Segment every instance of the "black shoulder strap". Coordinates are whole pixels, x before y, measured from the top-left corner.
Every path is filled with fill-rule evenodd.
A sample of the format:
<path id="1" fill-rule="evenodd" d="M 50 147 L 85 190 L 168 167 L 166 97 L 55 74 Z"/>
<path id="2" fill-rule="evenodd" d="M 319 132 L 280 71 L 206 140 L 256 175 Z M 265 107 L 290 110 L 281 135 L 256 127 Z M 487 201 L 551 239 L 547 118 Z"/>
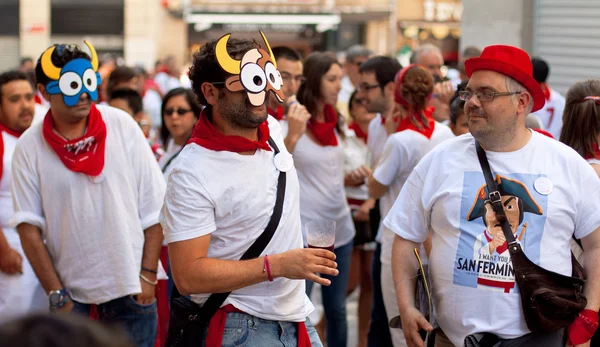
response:
<path id="1" fill-rule="evenodd" d="M 269 222 L 264 231 L 242 256 L 240 260 L 245 260 L 257 258 L 263 251 L 269 243 L 273 236 L 279 224 L 281 217 L 283 208 L 283 204 L 285 196 L 286 180 L 286 172 L 280 171 L 278 179 L 277 190 L 277 194 L 275 206 Z M 231 292 L 225 293 L 213 293 L 210 296 L 202 307 L 202 317 L 212 317 L 221 306 Z M 273 149 L 276 156 L 280 152 L 278 147 L 273 139 L 270 136 L 268 142 Z M 171 301 L 181 295 L 174 286 Z"/>
<path id="2" fill-rule="evenodd" d="M 475 144 L 478 158 L 481 166 L 488 190 L 488 198 L 491 203 L 497 219 L 500 223 L 505 237 L 509 245 L 511 245 L 517 242 L 510 227 L 503 207 L 499 190 L 490 168 L 485 151 L 476 140 Z"/>

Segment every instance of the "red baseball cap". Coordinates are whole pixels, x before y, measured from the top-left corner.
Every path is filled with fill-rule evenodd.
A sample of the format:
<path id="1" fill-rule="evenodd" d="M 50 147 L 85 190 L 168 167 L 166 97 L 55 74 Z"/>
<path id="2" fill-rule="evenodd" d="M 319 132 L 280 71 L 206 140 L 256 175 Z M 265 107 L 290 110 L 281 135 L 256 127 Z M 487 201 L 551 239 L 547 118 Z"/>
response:
<path id="1" fill-rule="evenodd" d="M 524 86 L 532 96 L 534 103 L 532 110 L 534 112 L 542 108 L 545 103 L 545 99 L 544 94 L 540 85 L 533 77 L 532 72 L 533 70 L 530 57 L 526 52 L 519 48 L 506 45 L 493 45 L 485 48 L 479 57 L 471 58 L 465 61 L 465 71 L 469 79 L 473 72 L 480 70 L 489 70 L 497 72 L 512 78 Z"/>

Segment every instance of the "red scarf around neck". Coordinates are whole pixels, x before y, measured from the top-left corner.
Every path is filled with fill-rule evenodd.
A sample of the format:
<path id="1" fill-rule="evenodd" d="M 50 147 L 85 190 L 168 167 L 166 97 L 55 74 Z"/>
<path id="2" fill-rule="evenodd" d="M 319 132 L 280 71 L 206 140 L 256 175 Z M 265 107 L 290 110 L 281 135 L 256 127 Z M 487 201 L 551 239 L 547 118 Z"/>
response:
<path id="1" fill-rule="evenodd" d="M 312 119 L 308 123 L 307 127 L 312 133 L 316 139 L 318 143 L 323 146 L 337 146 L 338 143 L 335 131 L 338 119 L 337 113 L 335 109 L 332 105 L 325 105 L 324 112 L 325 122 L 317 122 Z"/>
<path id="2" fill-rule="evenodd" d="M 71 140 L 66 140 L 54 132 L 54 124 L 51 110 L 46 114 L 43 125 L 43 135 L 45 140 L 52 148 L 62 162 L 69 170 L 91 176 L 97 176 L 101 174 L 104 167 L 107 130 L 106 125 L 99 110 L 92 104 L 88 118 L 88 122 L 86 131 L 84 135 L 78 138 Z"/>
<path id="3" fill-rule="evenodd" d="M 595 156 L 590 154 L 586 155 L 585 158 L 586 160 L 590 159 L 594 159 L 596 158 L 600 159 L 600 146 L 596 145 L 595 152 Z"/>
<path id="4" fill-rule="evenodd" d="M 242 152 L 258 150 L 259 149 L 271 151 L 268 141 L 270 133 L 268 123 L 268 121 L 263 122 L 258 128 L 258 141 L 253 141 L 240 136 L 227 136 L 218 131 L 209 120 L 205 109 L 200 113 L 200 118 L 193 130 L 191 137 L 188 143 L 194 143 L 209 150 L 218 151 Z"/>
<path id="5" fill-rule="evenodd" d="M 417 122 L 420 126 L 420 128 L 416 126 L 411 122 L 411 117 L 407 117 L 400 122 L 395 132 L 406 130 L 412 130 L 417 132 L 430 139 L 433 133 L 435 126 L 435 122 L 432 115 L 433 115 L 434 109 L 433 107 L 427 107 L 423 112 L 426 118 L 428 123 L 428 127 L 425 126 L 419 115 L 416 115 Z"/>
<path id="6" fill-rule="evenodd" d="M 279 121 L 283 119 L 284 117 L 284 110 L 283 106 L 280 105 L 275 109 L 268 107 L 268 114 L 275 118 L 275 119 Z"/>
<path id="7" fill-rule="evenodd" d="M 349 129 L 355 130 L 354 131 L 356 135 L 356 136 L 364 141 L 364 143 L 367 143 L 368 137 L 368 133 L 365 133 L 362 129 L 357 123 L 354 122 L 349 125 Z"/>
<path id="8" fill-rule="evenodd" d="M 23 132 L 18 132 L 8 128 L 1 124 L 0 125 L 0 181 L 1 179 L 3 174 L 3 170 L 4 148 L 4 144 L 3 139 L 2 132 L 6 132 L 6 133 L 18 138 L 21 136 Z"/>

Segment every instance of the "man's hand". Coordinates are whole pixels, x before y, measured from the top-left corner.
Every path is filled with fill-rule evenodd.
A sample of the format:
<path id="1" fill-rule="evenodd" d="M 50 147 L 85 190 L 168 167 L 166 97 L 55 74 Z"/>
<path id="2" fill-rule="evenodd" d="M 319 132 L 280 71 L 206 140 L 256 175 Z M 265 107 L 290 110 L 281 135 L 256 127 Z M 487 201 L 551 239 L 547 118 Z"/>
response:
<path id="1" fill-rule="evenodd" d="M 310 114 L 304 106 L 296 102 L 289 106 L 287 114 L 288 128 L 288 136 L 299 137 L 305 132 L 307 127 L 307 123 L 311 116 Z"/>
<path id="2" fill-rule="evenodd" d="M 65 314 L 71 313 L 74 307 L 74 304 L 72 299 L 67 299 L 67 300 L 63 306 L 59 308 L 56 309 L 57 314 L 58 313 Z"/>
<path id="3" fill-rule="evenodd" d="M 153 303 L 156 299 L 155 296 L 155 286 L 150 284 L 145 281 L 141 279 L 140 280 L 142 291 L 141 293 L 135 296 L 136 302 L 141 305 L 149 305 Z M 150 278 L 151 280 L 155 280 L 155 278 Z"/>
<path id="4" fill-rule="evenodd" d="M 12 248 L 8 248 L 7 251 L 0 253 L 0 271 L 10 275 L 20 273 L 22 274 L 22 255 L 18 252 Z"/>
<path id="5" fill-rule="evenodd" d="M 437 97 L 440 101 L 440 102 L 445 104 L 449 104 L 450 101 L 455 92 L 452 84 L 451 81 L 444 81 L 446 82 L 435 83 L 433 92 Z"/>
<path id="6" fill-rule="evenodd" d="M 271 265 L 273 277 L 283 277 L 291 279 L 304 279 L 309 280 L 328 287 L 332 283 L 327 279 L 321 278 L 316 273 L 333 276 L 337 276 L 339 272 L 337 269 L 337 263 L 334 261 L 336 257 L 334 253 L 330 251 L 322 249 L 301 248 L 290 250 L 280 254 L 276 254 L 269 257 Z"/>
<path id="7" fill-rule="evenodd" d="M 425 318 L 420 311 L 413 307 L 411 307 L 404 311 L 401 311 L 401 315 L 402 327 L 404 334 L 408 347 L 424 347 L 424 343 L 419 332 L 422 329 L 428 332 L 432 331 L 433 327 Z"/>
<path id="8" fill-rule="evenodd" d="M 359 221 L 369 221 L 370 217 L 370 210 L 374 207 L 375 203 L 375 200 L 370 198 L 365 201 L 355 213 L 354 216 L 354 220 Z"/>
<path id="9" fill-rule="evenodd" d="M 344 181 L 345 186 L 359 186 L 365 183 L 366 178 L 368 178 L 372 173 L 371 169 L 363 165 L 357 169 L 349 173 L 345 176 L 345 183 Z"/>

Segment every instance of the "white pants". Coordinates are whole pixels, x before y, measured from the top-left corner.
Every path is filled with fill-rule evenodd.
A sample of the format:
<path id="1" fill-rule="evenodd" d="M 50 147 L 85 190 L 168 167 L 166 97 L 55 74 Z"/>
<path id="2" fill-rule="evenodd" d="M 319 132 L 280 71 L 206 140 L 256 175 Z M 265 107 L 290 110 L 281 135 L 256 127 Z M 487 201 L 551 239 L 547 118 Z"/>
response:
<path id="1" fill-rule="evenodd" d="M 394 317 L 399 315 L 399 311 L 394 282 L 393 280 L 391 262 L 391 250 L 395 234 L 386 228 L 383 228 L 382 235 L 382 248 L 381 259 L 382 263 L 381 272 L 381 287 L 384 304 L 388 320 L 390 320 Z M 392 341 L 394 347 L 406 347 L 407 345 L 402 329 L 390 328 L 390 330 Z"/>
<path id="2" fill-rule="evenodd" d="M 46 294 L 39 282 L 29 262 L 25 256 L 19 241 L 9 240 L 9 246 L 19 252 L 23 257 L 22 266 L 23 274 L 8 275 L 0 271 L 0 324 L 34 312 L 48 312 L 49 308 L 49 302 Z"/>

